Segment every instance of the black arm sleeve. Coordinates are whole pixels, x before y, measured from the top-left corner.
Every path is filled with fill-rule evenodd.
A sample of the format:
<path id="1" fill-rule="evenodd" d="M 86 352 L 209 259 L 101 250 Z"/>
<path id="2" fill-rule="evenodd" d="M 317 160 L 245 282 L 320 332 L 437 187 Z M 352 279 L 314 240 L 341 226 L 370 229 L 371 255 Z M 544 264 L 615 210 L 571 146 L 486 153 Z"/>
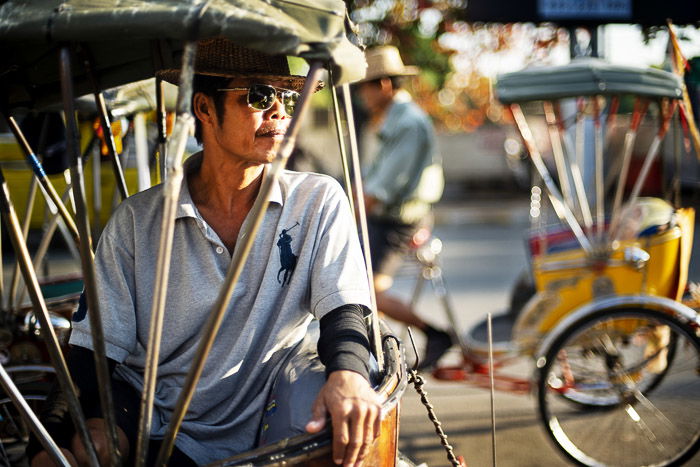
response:
<path id="1" fill-rule="evenodd" d="M 77 389 L 83 411 L 88 419 L 91 414 L 99 412 L 100 404 L 99 392 L 94 360 L 93 350 L 75 346 L 70 348 L 66 359 L 68 368 Z M 71 419 L 66 396 L 56 379 L 51 389 L 39 415 L 39 419 L 59 447 L 69 448 L 75 430 Z M 39 452 L 44 449 L 40 442 L 32 433 L 26 450 L 27 456 L 30 460 Z M 116 367 L 117 362 L 107 358 L 110 376 Z"/>
<path id="2" fill-rule="evenodd" d="M 320 336 L 317 346 L 318 353 L 321 361 L 326 366 L 326 375 L 338 370 L 350 370 L 359 373 L 369 381 L 369 367 L 370 347 L 367 328 L 364 321 L 364 306 L 351 304 L 339 307 L 328 313 L 320 320 Z"/>

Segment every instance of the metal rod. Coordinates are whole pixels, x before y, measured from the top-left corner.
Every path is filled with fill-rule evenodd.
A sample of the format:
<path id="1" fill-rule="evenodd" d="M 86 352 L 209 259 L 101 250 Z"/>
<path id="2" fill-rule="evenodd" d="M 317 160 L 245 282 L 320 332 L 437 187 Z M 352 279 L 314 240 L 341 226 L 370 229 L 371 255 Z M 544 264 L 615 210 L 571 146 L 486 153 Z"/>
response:
<path id="1" fill-rule="evenodd" d="M 71 466 L 59 447 L 53 440 L 30 407 L 19 390 L 15 385 L 2 364 L 0 364 L 0 382 L 5 392 L 11 399 L 24 420 L 28 423 L 30 428 L 34 433 L 46 451 L 54 461 L 55 463 L 67 467 Z"/>
<path id="2" fill-rule="evenodd" d="M 434 291 L 442 303 L 444 309 L 449 321 L 450 327 L 448 331 L 452 337 L 458 344 L 463 356 L 469 355 L 469 347 L 459 331 L 457 316 L 451 301 L 442 273 L 442 268 L 437 265 L 433 265 L 430 272 L 431 282 Z"/>
<path id="3" fill-rule="evenodd" d="M 25 217 L 22 226 L 22 237 L 24 242 L 26 243 L 32 215 L 37 192 L 38 184 L 36 177 L 32 177 L 30 183 L 30 184 L 25 213 Z M 20 274 L 19 267 L 19 263 L 15 261 L 11 282 L 9 296 L 9 309 L 12 309 L 20 303 L 18 299 L 19 279 Z"/>
<path id="4" fill-rule="evenodd" d="M 193 86 L 194 67 L 197 49 L 197 41 L 188 41 L 184 47 L 177 107 L 177 116 L 174 132 L 167 150 L 168 157 L 166 161 L 167 173 L 163 189 L 163 213 L 161 223 L 161 232 L 156 267 L 155 286 L 151 310 L 151 317 L 144 372 L 144 388 L 141 396 L 139 426 L 136 453 L 136 466 L 146 465 L 150 434 L 162 332 L 173 239 L 178 201 L 183 178 L 182 161 L 187 139 L 194 127 L 194 118 L 191 113 L 191 102 Z"/>
<path id="5" fill-rule="evenodd" d="M 642 187 L 646 181 L 652 164 L 659 152 L 661 142 L 669 128 L 671 119 L 675 113 L 676 108 L 678 104 L 678 100 L 671 100 L 666 115 L 662 116 L 662 121 L 660 127 L 651 144 L 644 161 L 629 197 L 628 202 L 630 205 L 634 203 L 638 197 Z"/>
<path id="6" fill-rule="evenodd" d="M 367 215 L 364 200 L 363 184 L 361 178 L 361 168 L 356 137 L 354 130 L 355 126 L 351 102 L 350 88 L 349 84 L 343 84 L 342 87 L 345 113 L 347 118 L 349 133 L 350 152 L 352 163 L 352 175 L 353 173 L 357 213 L 359 218 L 360 232 L 362 244 L 364 248 L 365 260 L 370 289 L 370 295 L 372 308 L 371 313 L 370 338 L 370 342 L 378 362 L 379 370 L 383 372 L 384 364 L 384 359 L 380 332 L 379 319 L 374 285 L 373 272 L 371 257 L 369 250 L 369 239 L 367 223 Z"/>
<path id="7" fill-rule="evenodd" d="M 102 211 L 102 198 L 101 175 L 102 160 L 100 147 L 90 160 L 92 174 L 92 227 L 91 234 L 92 234 L 99 238 L 101 230 L 100 216 Z"/>
<path id="8" fill-rule="evenodd" d="M 585 139 L 586 133 L 585 103 L 583 97 L 579 97 L 576 102 L 575 150 L 573 159 L 576 161 L 579 166 L 586 170 L 587 166 L 586 153 L 586 143 Z M 592 218 L 590 223 L 585 223 L 585 229 L 588 234 L 591 234 L 593 221 Z M 591 201 L 587 196 L 585 205 L 590 217 L 590 211 Z"/>
<path id="9" fill-rule="evenodd" d="M 600 97 L 595 95 L 591 97 L 593 113 L 594 127 L 594 159 L 596 202 L 596 233 L 598 242 L 602 241 L 602 237 L 605 229 L 604 188 L 604 179 L 603 138 L 601 120 L 601 111 L 598 99 Z"/>
<path id="10" fill-rule="evenodd" d="M 491 424 L 492 457 L 492 463 L 493 467 L 496 467 L 496 425 L 495 402 L 495 389 L 494 372 L 493 349 L 492 315 L 489 311 L 487 315 L 488 353 L 489 351 L 489 369 L 490 391 Z"/>
<path id="11" fill-rule="evenodd" d="M 35 253 L 32 261 L 35 271 L 37 271 L 42 263 L 47 252 L 51 241 L 59 224 L 62 220 L 58 213 L 54 213 L 49 216 L 48 222 L 44 225 L 42 237 Z M 26 292 L 26 288 L 21 288 L 16 303 L 21 304 L 23 302 Z M 72 186 L 68 184 L 62 196 L 64 204 L 68 199 Z"/>
<path id="12" fill-rule="evenodd" d="M 523 140 L 537 171 L 542 179 L 547 189 L 550 200 L 559 218 L 568 224 L 582 248 L 588 255 L 592 252 L 591 244 L 582 229 L 580 225 L 567 205 L 562 201 L 560 193 L 549 172 L 535 143 L 534 138 L 519 104 L 510 104 L 510 108 Z"/>
<path id="13" fill-rule="evenodd" d="M 23 134 L 14 117 L 6 115 L 7 123 L 24 152 L 28 163 L 32 169 L 35 176 L 38 180 L 49 205 L 52 209 L 57 209 L 61 214 L 67 227 L 68 227 L 76 244 L 80 244 L 80 238 L 77 227 L 72 217 L 60 199 L 52 184 L 46 175 L 42 165 L 39 161 Z"/>
<path id="14" fill-rule="evenodd" d="M 345 188 L 355 222 L 357 224 L 355 208 L 352 189 L 352 185 L 347 153 L 346 148 L 346 144 L 343 133 L 343 124 L 342 124 L 337 92 L 335 81 L 333 76 L 332 67 L 329 67 L 329 80 L 331 94 L 332 98 L 334 118 L 336 129 L 343 171 L 343 176 Z"/>
<path id="15" fill-rule="evenodd" d="M 45 340 L 47 349 L 59 383 L 66 397 L 69 411 L 77 432 L 82 441 L 91 464 L 95 467 L 99 465 L 93 443 L 89 435 L 76 390 L 71 379 L 66 363 L 61 352 L 59 343 L 50 319 L 49 313 L 42 295 L 36 276 L 34 272 L 26 245 L 22 240 L 21 232 L 18 219 L 12 202 L 2 169 L 0 167 L 0 211 L 6 226 L 30 296 L 35 314 L 39 320 L 42 330 L 41 334 Z"/>
<path id="16" fill-rule="evenodd" d="M 627 179 L 631 158 L 639 127 L 647 111 L 649 103 L 648 99 L 642 99 L 638 97 L 635 100 L 630 126 L 626 132 L 621 156 L 622 162 L 619 179 L 617 185 L 611 215 L 611 223 L 610 232 L 616 232 L 620 218 L 623 194 Z"/>
<path id="17" fill-rule="evenodd" d="M 164 94 L 165 83 L 161 78 L 156 78 L 155 82 L 156 88 L 156 111 L 157 132 L 158 136 L 157 141 L 159 150 L 158 152 L 156 176 L 156 180 L 158 183 L 165 180 L 165 162 L 167 154 L 166 141 L 167 143 L 167 118 Z"/>
<path id="18" fill-rule="evenodd" d="M 562 146 L 561 138 L 557 123 L 556 115 L 554 111 L 554 107 L 551 101 L 543 101 L 543 107 L 554 158 L 560 185 L 563 197 L 568 206 L 573 210 L 575 206 L 571 188 L 564 150 Z"/>
<path id="19" fill-rule="evenodd" d="M 122 200 L 127 198 L 129 195 L 124 175 L 124 172 L 120 162 L 119 155 L 117 151 L 108 111 L 104 96 L 102 92 L 94 92 L 95 99 L 100 115 L 100 121 L 103 132 L 103 136 L 108 150 L 108 154 L 110 159 L 118 191 Z"/>
<path id="20" fill-rule="evenodd" d="M 103 138 L 108 151 L 108 155 L 112 163 L 112 167 L 117 187 L 121 196 L 122 200 L 128 197 L 128 190 L 124 176 L 124 173 L 119 160 L 119 156 L 111 126 L 110 115 L 103 94 L 100 90 L 100 86 L 98 80 L 94 67 L 93 60 L 87 49 L 83 45 L 82 52 L 85 66 L 93 89 L 93 93 L 99 116 L 100 123 L 103 133 Z"/>
<path id="21" fill-rule="evenodd" d="M 94 265 L 94 259 L 84 187 L 84 175 L 79 143 L 80 137 L 75 113 L 70 50 L 68 46 L 62 46 L 60 52 L 60 67 L 61 87 L 66 124 L 66 149 L 71 158 L 71 169 L 76 209 L 76 217 L 81 240 L 80 245 L 81 261 L 85 290 L 90 317 L 89 321 L 92 335 L 96 371 L 103 417 L 106 423 L 106 449 L 110 456 L 110 465 L 119 466 L 121 456 L 117 434 L 110 375 L 106 358 L 105 343 L 98 297 Z"/>
<path id="22" fill-rule="evenodd" d="M 276 183 L 293 149 L 302 120 L 308 109 L 311 95 L 315 88 L 322 65 L 320 62 L 312 62 L 293 118 L 278 151 L 263 180 L 257 197 L 248 215 L 250 222 L 248 230 L 240 238 L 241 245 L 236 246 L 227 274 L 212 311 L 202 331 L 197 350 L 163 440 L 155 466 L 164 466 L 171 453 L 177 433 L 191 401 L 197 384 L 203 370 L 206 359 L 215 339 L 233 293 L 266 211 L 272 189 Z"/>
<path id="23" fill-rule="evenodd" d="M 591 229 L 593 223 L 584 183 L 579 164 L 577 160 L 576 152 L 570 135 L 565 127 L 558 104 L 553 109 L 555 113 L 555 118 L 558 122 L 559 128 L 569 160 L 569 165 L 583 222 L 587 230 Z"/>

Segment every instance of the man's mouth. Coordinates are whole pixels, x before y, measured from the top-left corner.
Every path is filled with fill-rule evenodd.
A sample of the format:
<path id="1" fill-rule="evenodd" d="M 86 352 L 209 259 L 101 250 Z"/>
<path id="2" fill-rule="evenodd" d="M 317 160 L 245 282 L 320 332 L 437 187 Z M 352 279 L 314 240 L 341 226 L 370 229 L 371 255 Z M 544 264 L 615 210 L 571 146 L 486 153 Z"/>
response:
<path id="1" fill-rule="evenodd" d="M 268 128 L 270 129 L 265 129 L 259 130 L 256 132 L 256 136 L 259 137 L 269 137 L 284 136 L 286 132 L 286 129 L 274 128 Z"/>

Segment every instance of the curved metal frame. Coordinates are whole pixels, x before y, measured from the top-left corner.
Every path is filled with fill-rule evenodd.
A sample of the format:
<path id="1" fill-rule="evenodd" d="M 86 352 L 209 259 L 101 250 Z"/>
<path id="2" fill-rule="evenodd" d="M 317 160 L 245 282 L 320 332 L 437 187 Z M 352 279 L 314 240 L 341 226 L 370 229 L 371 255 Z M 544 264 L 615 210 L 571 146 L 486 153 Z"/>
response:
<path id="1" fill-rule="evenodd" d="M 577 322 L 590 314 L 601 311 L 629 308 L 641 308 L 665 312 L 675 317 L 682 323 L 700 329 L 700 315 L 694 310 L 678 302 L 668 298 L 648 295 L 618 295 L 592 301 L 574 310 L 563 318 L 559 322 L 541 341 L 535 353 L 536 371 L 545 363 L 540 359 L 544 359 L 550 346 L 564 331 Z"/>

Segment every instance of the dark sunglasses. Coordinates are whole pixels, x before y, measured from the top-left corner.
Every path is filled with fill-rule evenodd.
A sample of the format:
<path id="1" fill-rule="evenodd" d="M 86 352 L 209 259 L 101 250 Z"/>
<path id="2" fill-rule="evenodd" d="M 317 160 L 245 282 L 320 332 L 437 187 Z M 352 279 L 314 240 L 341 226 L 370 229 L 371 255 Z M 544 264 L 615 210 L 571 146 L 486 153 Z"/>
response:
<path id="1" fill-rule="evenodd" d="M 286 112 L 289 116 L 293 115 L 297 101 L 299 97 L 299 92 L 264 84 L 253 84 L 245 87 L 223 88 L 217 89 L 217 91 L 247 91 L 247 102 L 248 106 L 256 110 L 265 111 L 272 107 L 276 98 L 283 104 Z"/>

